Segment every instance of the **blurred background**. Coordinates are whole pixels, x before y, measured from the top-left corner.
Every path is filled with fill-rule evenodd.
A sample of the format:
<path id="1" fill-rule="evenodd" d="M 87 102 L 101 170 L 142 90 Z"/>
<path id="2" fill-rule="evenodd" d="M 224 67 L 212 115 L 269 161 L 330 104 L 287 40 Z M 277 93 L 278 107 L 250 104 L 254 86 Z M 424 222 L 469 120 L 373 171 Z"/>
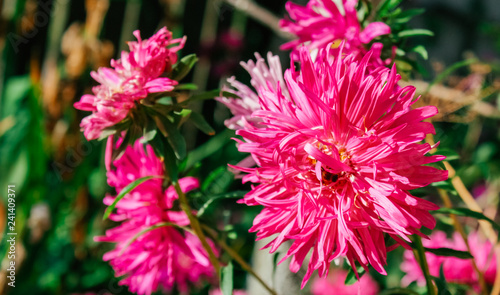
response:
<path id="1" fill-rule="evenodd" d="M 73 104 L 96 84 L 89 76 L 90 71 L 109 64 L 110 59 L 118 57 L 121 50 L 127 49 L 126 41 L 133 40 L 132 31 L 139 29 L 143 38 L 147 38 L 163 25 L 174 32 L 174 37 L 187 36 L 187 43 L 180 55 L 196 53 L 201 60 L 185 81 L 197 84 L 200 91 L 219 88 L 227 78 L 234 75 L 242 82 L 249 82 L 249 78 L 238 62 L 254 58 L 254 51 L 264 56 L 269 51 L 281 56 L 284 69 L 291 63 L 286 53 L 278 49 L 289 37 L 279 31 L 278 20 L 285 15 L 284 0 L 263 1 L 233 0 L 60 0 L 48 1 L 26 0 L 0 0 L 0 220 L 2 269 L 0 273 L 0 294 L 68 294 L 92 292 L 99 294 L 128 294 L 126 288 L 119 286 L 110 266 L 101 257 L 112 245 L 94 242 L 93 237 L 101 234 L 114 223 L 101 220 L 105 208 L 101 201 L 107 193 L 113 193 L 106 183 L 102 142 L 87 142 L 80 131 L 79 122 L 87 114 L 73 109 Z M 497 215 L 500 183 L 500 98 L 498 94 L 500 87 L 500 2 L 496 0 L 409 0 L 402 3 L 403 8 L 425 8 L 427 12 L 410 22 L 414 28 L 425 28 L 435 32 L 435 36 L 412 40 L 424 44 L 428 50 L 428 60 L 419 57 L 425 70 L 410 78 L 423 94 L 431 82 L 435 86 L 422 98 L 421 103 L 437 105 L 441 112 L 435 119 L 437 131 L 436 139 L 441 141 L 441 147 L 449 149 L 451 163 L 487 214 L 493 218 Z M 230 115 L 227 109 L 213 100 L 195 106 L 218 133 L 212 139 L 187 124 L 183 129 L 190 150 L 203 151 L 203 156 L 191 158 L 191 174 L 199 177 L 203 185 L 192 201 L 202 203 L 204 194 L 245 189 L 227 168 L 226 163 L 235 164 L 245 157 L 237 152 L 223 123 Z M 228 199 L 204 216 L 208 221 L 227 231 L 233 246 L 248 259 L 253 251 L 254 235 L 247 232 L 259 207 L 248 209 Z M 6 286 L 7 249 L 7 184 L 16 185 L 16 288 Z M 402 275 L 396 268 L 394 277 L 375 277 L 382 286 L 397 286 Z M 246 274 L 236 265 L 236 288 L 246 288 Z M 192 294 L 207 294 L 210 286 L 202 285 Z"/>

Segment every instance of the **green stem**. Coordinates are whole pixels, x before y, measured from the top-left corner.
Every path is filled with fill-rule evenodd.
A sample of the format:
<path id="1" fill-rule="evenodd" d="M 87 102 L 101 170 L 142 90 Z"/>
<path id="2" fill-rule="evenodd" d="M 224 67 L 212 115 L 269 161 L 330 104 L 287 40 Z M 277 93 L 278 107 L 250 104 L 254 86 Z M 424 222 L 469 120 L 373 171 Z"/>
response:
<path id="1" fill-rule="evenodd" d="M 415 257 L 419 263 L 425 278 L 428 292 L 429 295 L 437 295 L 436 292 L 430 273 L 427 261 L 425 254 L 425 250 L 422 243 L 420 236 L 415 236 L 414 241 L 418 249 L 414 250 L 413 250 Z"/>
<path id="2" fill-rule="evenodd" d="M 239 254 L 222 240 L 218 239 L 216 234 L 214 230 L 205 225 L 202 225 L 203 229 L 211 236 L 213 240 L 217 242 L 220 247 L 224 249 L 229 256 L 239 263 L 242 268 L 256 278 L 263 287 L 268 290 L 269 293 L 273 295 L 277 295 L 276 291 L 271 288 L 252 268 Z"/>
<path id="3" fill-rule="evenodd" d="M 215 270 L 218 275 L 220 271 L 220 265 L 218 260 L 211 247 L 208 243 L 199 223 L 197 217 L 192 214 L 192 211 L 188 203 L 186 196 L 182 191 L 180 186 L 178 182 L 173 183 L 179 198 L 181 208 L 186 214 L 190 222 L 192 228 L 195 233 L 198 237 L 207 253 L 208 253 L 209 259 Z"/>

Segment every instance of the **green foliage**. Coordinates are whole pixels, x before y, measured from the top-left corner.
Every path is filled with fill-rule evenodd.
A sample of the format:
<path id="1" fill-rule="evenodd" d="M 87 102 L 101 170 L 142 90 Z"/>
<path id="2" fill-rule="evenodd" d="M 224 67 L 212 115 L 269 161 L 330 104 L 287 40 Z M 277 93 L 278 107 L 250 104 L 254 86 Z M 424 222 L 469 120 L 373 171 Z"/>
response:
<path id="1" fill-rule="evenodd" d="M 122 199 L 133 190 L 138 187 L 138 186 L 151 179 L 158 178 L 162 178 L 165 176 L 159 175 L 157 176 L 147 176 L 140 178 L 139 178 L 132 182 L 124 188 L 123 189 L 115 198 L 113 202 L 110 206 L 108 206 L 103 216 L 104 220 L 108 218 L 116 206 L 118 202 Z"/>
<path id="2" fill-rule="evenodd" d="M 229 261 L 228 264 L 221 269 L 220 280 L 220 284 L 223 295 L 232 295 L 233 293 L 233 288 L 234 284 L 233 282 L 234 278 L 234 274 L 233 265 L 231 261 Z"/>
<path id="3" fill-rule="evenodd" d="M 438 214 L 452 214 L 460 216 L 464 216 L 474 218 L 479 220 L 483 220 L 487 221 L 492 225 L 495 230 L 500 231 L 500 225 L 498 224 L 494 221 L 483 214 L 466 208 L 441 208 L 441 209 L 433 211 L 431 211 L 431 213 Z"/>
<path id="4" fill-rule="evenodd" d="M 437 255 L 437 256 L 454 257 L 462 259 L 470 259 L 474 257 L 467 251 L 461 251 L 448 248 L 430 248 L 424 247 L 424 250 L 427 252 Z"/>
<path id="5" fill-rule="evenodd" d="M 195 54 L 191 54 L 186 56 L 185 56 L 179 60 L 179 62 L 174 65 L 172 69 L 172 73 L 170 77 L 174 80 L 179 81 L 183 79 L 191 70 L 198 60 L 198 58 Z"/>
<path id="6" fill-rule="evenodd" d="M 359 266 L 360 267 L 356 267 L 356 271 L 352 268 L 350 268 L 347 275 L 344 283 L 346 284 L 344 285 L 351 285 L 357 282 L 358 280 L 358 278 L 360 278 L 365 274 L 365 270 L 363 267 Z"/>

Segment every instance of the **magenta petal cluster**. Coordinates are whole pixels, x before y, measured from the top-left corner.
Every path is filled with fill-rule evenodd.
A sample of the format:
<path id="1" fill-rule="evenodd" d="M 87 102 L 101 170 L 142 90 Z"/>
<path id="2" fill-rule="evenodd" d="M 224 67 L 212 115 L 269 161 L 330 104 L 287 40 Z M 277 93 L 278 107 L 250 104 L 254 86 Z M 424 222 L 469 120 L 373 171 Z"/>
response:
<path id="1" fill-rule="evenodd" d="M 255 184 L 242 201 L 251 206 L 262 205 L 263 209 L 255 219 L 251 231 L 256 231 L 258 239 L 273 238 L 267 246 L 273 253 L 284 241 L 291 240 L 292 244 L 284 259 L 291 258 L 290 269 L 296 273 L 307 258 L 308 267 L 302 287 L 317 268 L 321 276 L 327 275 L 331 260 L 345 256 L 352 266 L 356 261 L 365 267 L 369 265 L 384 275 L 388 247 L 384 243 L 385 233 L 406 247 L 405 241 L 410 242 L 409 235 L 418 234 L 421 227 L 434 228 L 435 220 L 428 211 L 438 209 L 435 204 L 410 194 L 409 190 L 447 179 L 447 172 L 425 165 L 442 160 L 444 156 L 425 156 L 433 147 L 420 143 L 427 134 L 435 132 L 432 124 L 422 120 L 437 114 L 437 108 L 430 106 L 413 109 L 415 88 L 411 86 L 401 88 L 395 87 L 400 77 L 393 66 L 391 70 L 384 67 L 367 71 L 372 51 L 360 60 L 353 54 L 345 56 L 341 49 L 337 55 L 329 44 L 325 49 L 321 49 L 314 62 L 305 47 L 300 52 L 300 71 L 293 68 L 286 70 L 284 79 L 289 97 L 279 88 L 266 90 L 259 93 L 260 108 L 251 115 L 260 120 L 259 124 L 238 130 L 237 134 L 244 138 L 238 145 L 239 151 L 251 153 L 259 168 L 234 167 L 248 173 L 242 180 Z"/>
<path id="2" fill-rule="evenodd" d="M 119 284 L 128 286 L 131 292 L 142 294 L 150 294 L 161 287 L 166 290 L 171 290 L 175 286 L 182 292 L 188 292 L 190 284 L 199 283 L 202 278 L 212 279 L 215 274 L 206 252 L 196 236 L 188 232 L 180 230 L 177 226 L 182 227 L 190 225 L 185 212 L 173 210 L 174 202 L 178 197 L 173 187 L 163 188 L 162 184 L 163 180 L 159 178 L 155 178 L 142 183 L 117 203 L 116 212 L 109 218 L 122 224 L 107 231 L 105 236 L 97 237 L 96 241 L 117 243 L 115 248 L 104 255 L 103 259 L 111 264 L 117 276 L 124 276 Z M 163 175 L 163 165 L 153 152 L 152 148 L 148 145 L 146 153 L 138 140 L 133 147 L 129 146 L 121 157 L 111 164 L 107 158 L 107 165 L 110 169 L 107 174 L 109 184 L 119 191 L 132 182 L 141 177 Z M 197 179 L 190 177 L 186 177 L 179 180 L 182 191 L 187 192 L 198 187 L 199 183 Z M 110 205 L 116 197 L 108 196 L 103 200 L 105 204 Z M 108 144 L 108 152 L 112 145 L 111 140 Z"/>
<path id="3" fill-rule="evenodd" d="M 476 272 L 470 259 L 461 259 L 454 257 L 448 257 L 438 256 L 427 252 L 426 257 L 429 267 L 430 275 L 439 277 L 441 265 L 447 282 L 454 283 L 465 284 L 473 287 L 476 291 L 480 290 L 479 280 Z M 478 232 L 473 232 L 468 235 L 468 241 L 472 255 L 479 270 L 483 272 L 486 283 L 490 285 L 494 284 L 497 267 L 496 264 L 496 255 L 493 251 L 492 244 L 486 239 L 481 237 Z M 463 238 L 459 233 L 455 232 L 451 238 L 447 238 L 446 233 L 437 231 L 430 235 L 430 240 L 423 240 L 423 245 L 428 248 L 448 248 L 463 251 L 468 251 Z M 402 281 L 402 285 L 408 285 L 415 280 L 420 285 L 425 285 L 425 279 L 417 261 L 411 251 L 405 251 L 404 256 L 404 260 L 401 265 L 401 269 L 406 273 Z"/>
<path id="4" fill-rule="evenodd" d="M 273 56 L 271 52 L 267 53 L 267 65 L 264 58 L 255 52 L 256 62 L 250 59 L 247 63 L 241 62 L 242 67 L 251 75 L 251 84 L 255 90 L 238 81 L 233 77 L 229 78 L 228 82 L 234 88 L 224 87 L 224 91 L 236 94 L 239 98 L 218 97 L 215 99 L 228 107 L 234 116 L 224 122 L 228 128 L 235 130 L 245 128 L 246 125 L 252 125 L 258 123 L 260 119 L 251 117 L 253 112 L 260 109 L 259 99 L 259 95 L 266 91 L 276 91 L 278 88 L 287 98 L 289 95 L 283 79 L 283 74 L 279 57 Z"/>
<path id="5" fill-rule="evenodd" d="M 281 49 L 287 50 L 292 48 L 292 57 L 297 60 L 300 47 L 305 46 L 308 50 L 312 52 L 331 43 L 333 47 L 338 48 L 340 43 L 344 42 L 344 52 L 362 57 L 367 51 L 365 47 L 376 38 L 382 35 L 390 34 L 391 30 L 389 26 L 381 22 L 373 22 L 362 28 L 358 17 L 356 7 L 359 0 L 345 0 L 337 1 L 342 5 L 337 5 L 336 1 L 328 0 L 310 0 L 305 7 L 291 2 L 287 2 L 286 8 L 291 19 L 285 19 L 281 20 L 280 25 L 284 31 L 289 32 L 298 38 L 282 45 Z M 382 43 L 374 43 L 372 47 L 374 53 L 370 62 L 374 63 L 380 66 L 384 64 L 380 57 L 382 47 Z"/>
<path id="6" fill-rule="evenodd" d="M 377 283 L 371 278 L 369 274 L 364 275 L 356 282 L 354 284 L 348 285 L 345 284 L 345 280 L 347 276 L 347 271 L 340 269 L 334 269 L 329 272 L 328 276 L 322 278 L 318 277 L 314 279 L 311 288 L 311 295 L 330 295 L 334 294 L 351 295 L 356 295 L 360 294 L 367 295 L 377 295 L 379 290 Z"/>
<path id="7" fill-rule="evenodd" d="M 161 76 L 165 71 L 170 71 L 172 66 L 177 60 L 176 52 L 184 46 L 185 38 L 179 39 L 172 39 L 172 34 L 164 27 L 149 39 L 142 40 L 139 31 L 133 32 L 139 41 L 129 43 L 130 52 L 123 51 L 120 59 L 111 61 L 111 68 L 100 68 L 96 71 L 91 72 L 91 76 L 100 84 L 93 88 L 93 94 L 87 94 L 82 96 L 79 102 L 74 104 L 75 108 L 85 111 L 91 111 L 92 114 L 84 118 L 80 125 L 86 138 L 90 140 L 99 138 L 104 129 L 111 127 L 125 119 L 138 100 L 146 98 L 148 94 L 174 90 L 177 81 Z"/>

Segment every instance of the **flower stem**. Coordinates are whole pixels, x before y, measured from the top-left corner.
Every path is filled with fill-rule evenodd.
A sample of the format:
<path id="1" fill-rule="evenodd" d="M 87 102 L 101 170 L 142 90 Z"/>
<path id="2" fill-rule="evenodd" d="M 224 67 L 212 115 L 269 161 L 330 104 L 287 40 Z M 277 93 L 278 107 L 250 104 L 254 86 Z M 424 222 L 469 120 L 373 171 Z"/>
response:
<path id="1" fill-rule="evenodd" d="M 192 228 L 195 233 L 198 237 L 203 247 L 206 251 L 208 253 L 209 259 L 215 270 L 218 275 L 220 271 L 220 265 L 218 260 L 211 247 L 208 243 L 204 234 L 202 230 L 199 222 L 196 216 L 193 215 L 185 194 L 182 191 L 180 186 L 178 182 L 173 182 L 174 186 L 179 198 L 181 208 L 186 214 L 190 222 Z"/>
<path id="2" fill-rule="evenodd" d="M 457 232 L 459 232 L 466 246 L 468 252 L 472 254 L 468 240 L 467 235 L 464 230 L 462 226 L 459 222 L 457 216 L 451 213 L 450 216 L 453 221 L 454 226 Z M 471 261 L 474 269 L 477 273 L 480 287 L 483 295 L 488 295 L 488 288 L 485 281 L 484 276 L 482 272 L 478 267 L 476 263 L 476 258 L 474 257 Z M 439 193 L 444 204 L 448 208 L 452 208 L 452 203 L 447 192 L 442 189 L 438 189 L 438 193 Z"/>
<path id="3" fill-rule="evenodd" d="M 219 246 L 225 250 L 228 255 L 232 257 L 234 260 L 240 264 L 242 268 L 256 278 L 263 287 L 268 290 L 271 295 L 277 295 L 276 291 L 271 288 L 252 268 L 239 254 L 222 240 L 218 239 L 216 232 L 212 229 L 205 225 L 202 225 L 203 229 L 210 235 L 213 240 L 217 242 Z"/>
<path id="4" fill-rule="evenodd" d="M 447 161 L 443 161 L 444 166 L 448 172 L 448 176 L 453 186 L 457 192 L 460 197 L 470 210 L 476 211 L 482 213 L 484 212 L 471 194 L 467 189 L 464 184 L 460 177 L 457 175 L 455 169 Z M 478 222 L 484 233 L 488 239 L 494 246 L 494 251 L 496 255 L 496 261 L 497 265 L 500 265 L 500 245 L 497 241 L 498 237 L 491 224 L 483 220 L 479 220 Z M 491 294 L 494 295 L 500 295 L 500 272 L 497 272 L 495 278 L 493 288 Z M 435 142 L 432 134 L 428 134 L 425 141 L 431 145 L 435 145 Z M 435 153 L 437 149 L 434 149 L 429 152 Z"/>
<path id="5" fill-rule="evenodd" d="M 415 257 L 419 263 L 420 265 L 425 278 L 427 287 L 427 291 L 429 295 L 437 295 L 436 292 L 432 279 L 430 275 L 429 269 L 427 261 L 425 254 L 425 251 L 420 237 L 415 235 L 414 240 L 415 245 L 416 244 L 417 248 L 414 252 Z"/>

